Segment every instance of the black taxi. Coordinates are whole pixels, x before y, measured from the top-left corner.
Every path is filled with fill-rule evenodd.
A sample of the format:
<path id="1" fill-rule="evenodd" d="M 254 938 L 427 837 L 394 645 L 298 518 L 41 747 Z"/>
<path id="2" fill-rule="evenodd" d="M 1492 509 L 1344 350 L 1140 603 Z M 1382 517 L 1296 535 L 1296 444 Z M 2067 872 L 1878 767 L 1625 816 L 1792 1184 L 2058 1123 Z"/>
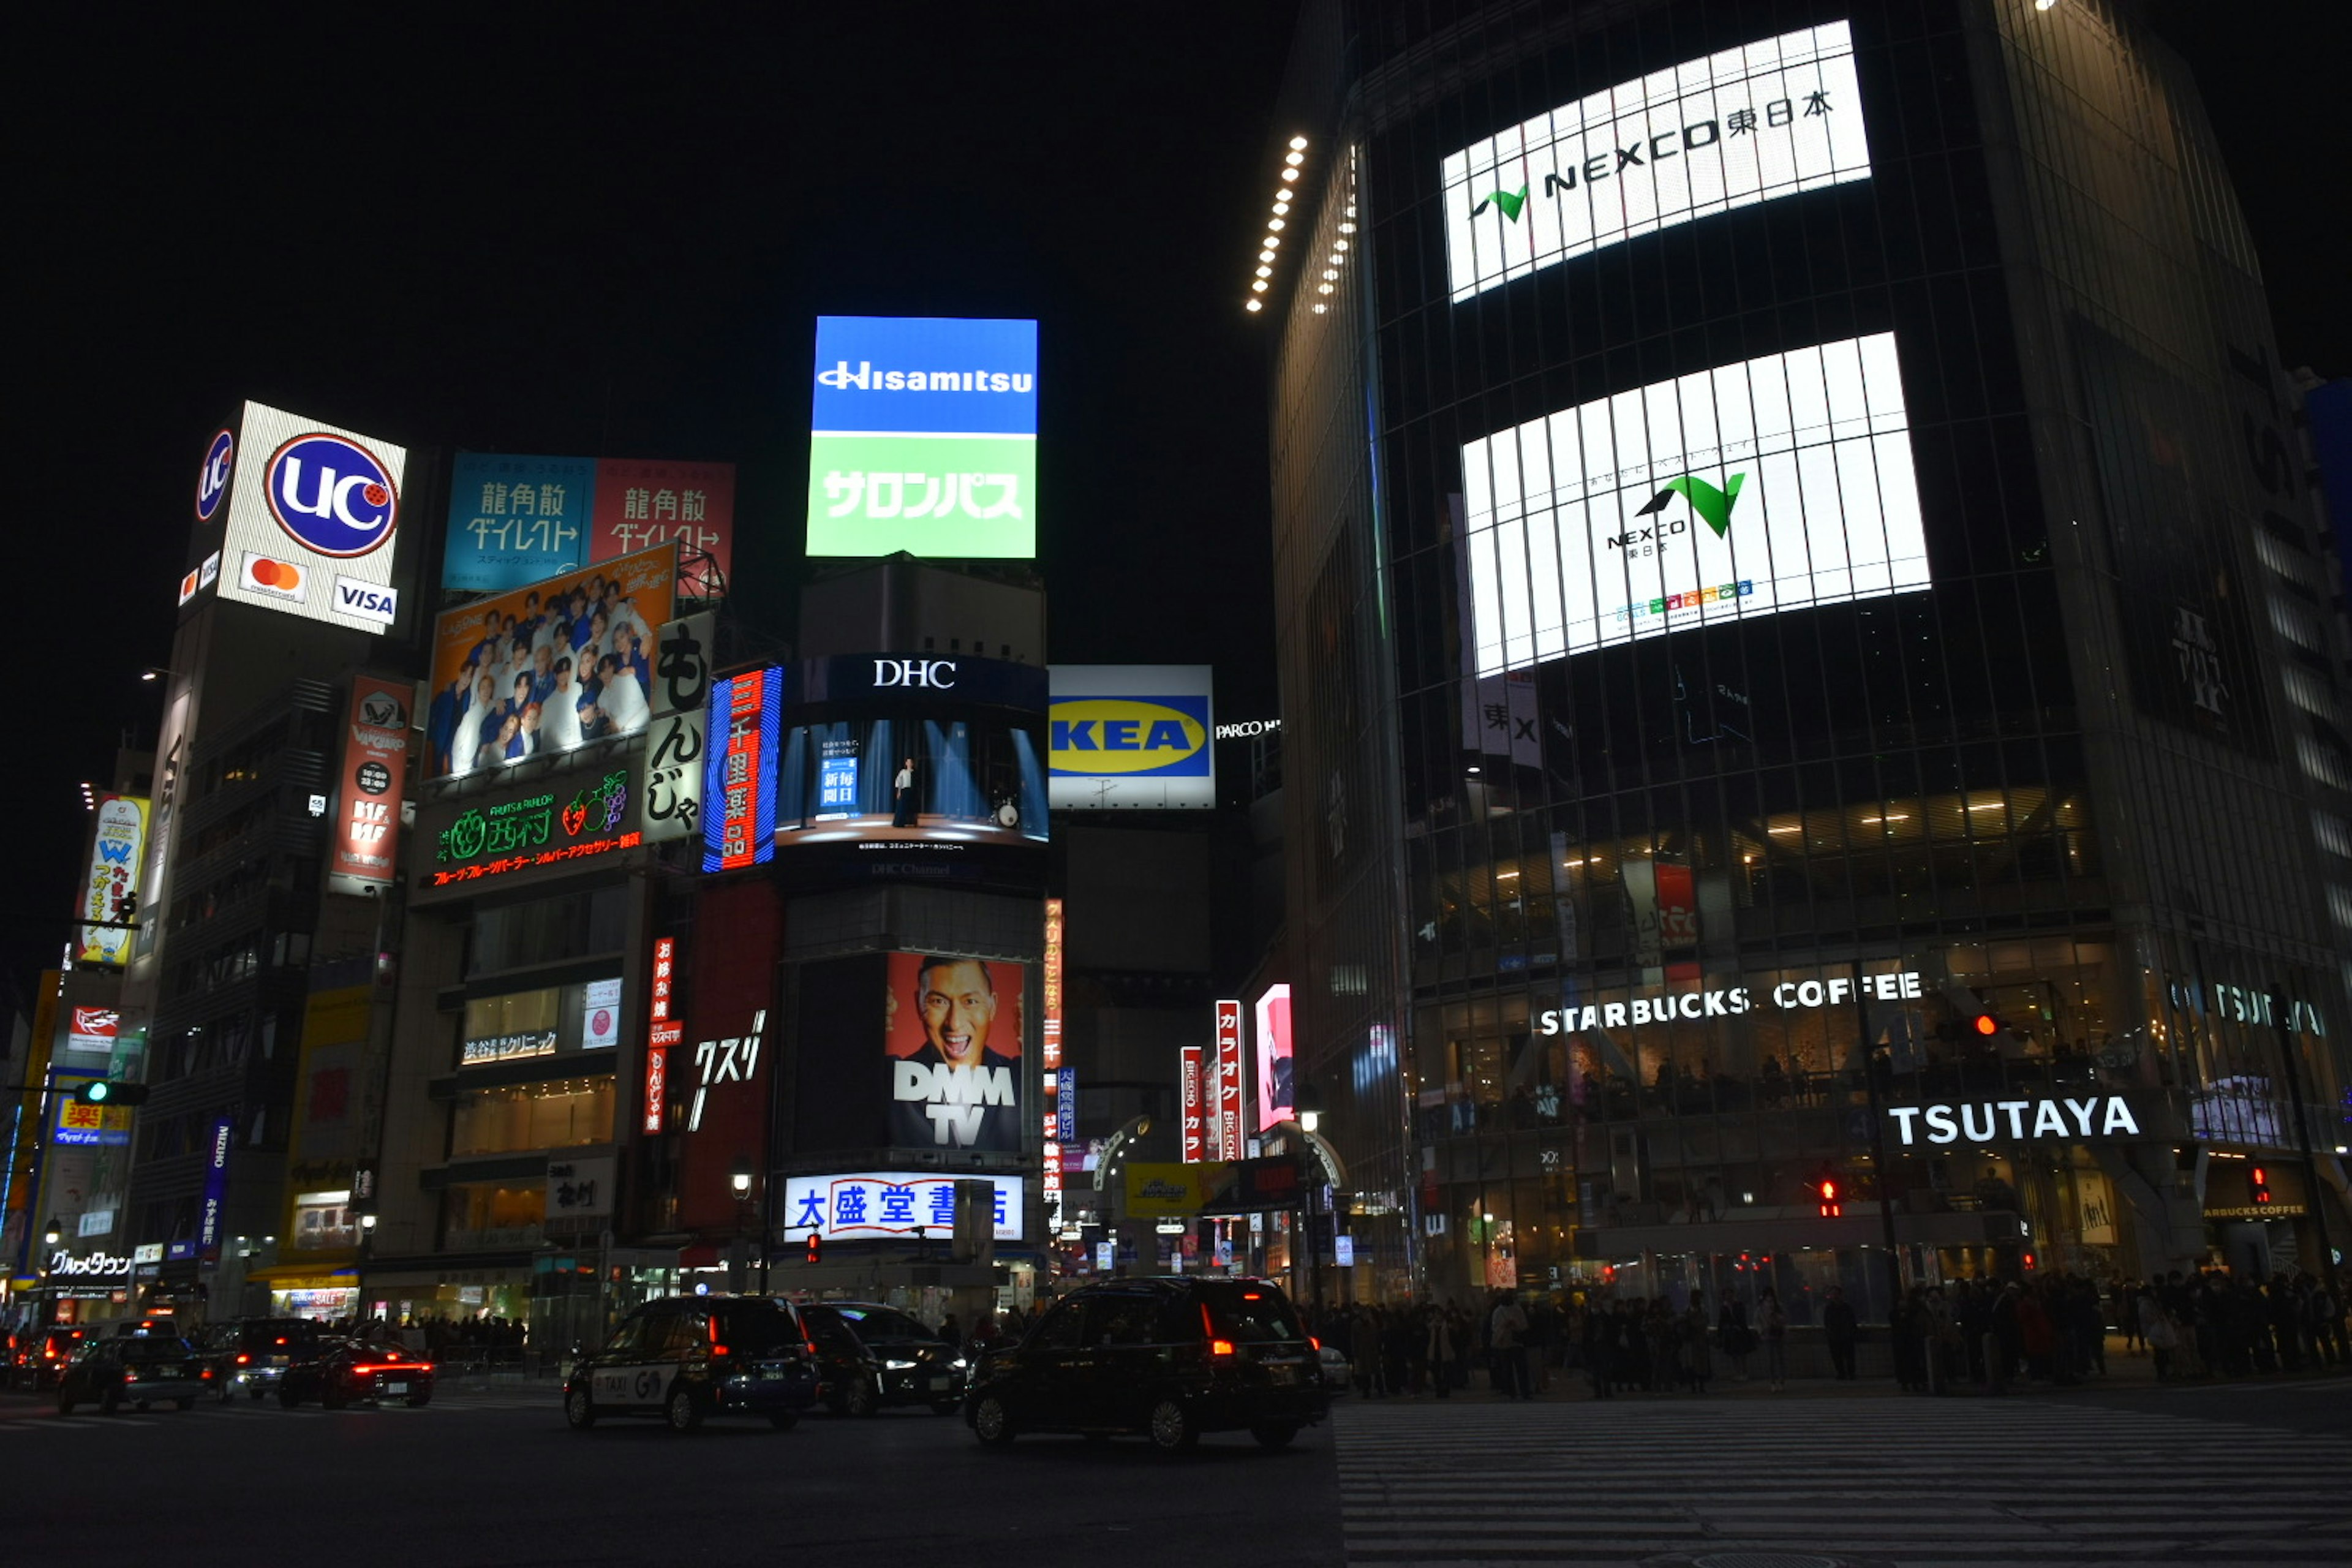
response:
<path id="1" fill-rule="evenodd" d="M 1314 1342 L 1278 1286 L 1265 1280 L 1172 1277 L 1115 1280 L 1080 1289 L 1041 1315 L 1018 1347 L 993 1354 L 975 1372 L 964 1408 L 967 1422 L 983 1443 L 997 1447 L 1025 1432 L 1141 1433 L 1163 1451 L 1190 1447 L 1204 1433 L 1246 1429 L 1264 1448 L 1283 1448 L 1303 1426 L 1323 1420 L 1330 1401 Z"/>
<path id="2" fill-rule="evenodd" d="M 807 1326 L 791 1303 L 756 1296 L 701 1295 L 656 1300 L 631 1312 L 603 1347 L 581 1358 L 564 1384 L 564 1411 L 569 1425 L 583 1432 L 606 1416 L 656 1415 L 680 1433 L 695 1430 L 709 1415 L 762 1415 L 779 1429 L 790 1427 L 822 1394 L 814 1345 Z"/>

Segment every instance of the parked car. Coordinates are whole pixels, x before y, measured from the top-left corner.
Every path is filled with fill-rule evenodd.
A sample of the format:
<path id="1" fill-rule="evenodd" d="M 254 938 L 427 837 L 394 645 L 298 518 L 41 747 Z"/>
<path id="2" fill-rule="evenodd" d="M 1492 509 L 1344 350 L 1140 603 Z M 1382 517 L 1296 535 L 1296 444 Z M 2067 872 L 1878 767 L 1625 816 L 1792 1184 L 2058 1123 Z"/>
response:
<path id="1" fill-rule="evenodd" d="M 806 1303 L 801 1308 L 815 1331 L 821 1359 L 826 1360 L 827 1404 L 835 1412 L 865 1416 L 890 1405 L 921 1405 L 945 1416 L 960 1410 L 970 1365 L 961 1349 L 905 1312 L 884 1305 L 858 1302 Z M 826 1355 L 835 1328 L 849 1334 L 865 1353 L 861 1356 Z"/>
<path id="2" fill-rule="evenodd" d="M 88 1336 L 79 1344 L 57 1384 L 58 1411 L 68 1416 L 81 1404 L 96 1404 L 103 1413 L 112 1414 L 125 1402 L 142 1411 L 158 1402 L 170 1402 L 184 1412 L 206 1391 L 212 1373 L 194 1345 L 174 1335 L 151 1334 L 106 1338 Z"/>
<path id="3" fill-rule="evenodd" d="M 257 1401 L 277 1387 L 289 1366 L 318 1355 L 323 1336 L 318 1323 L 302 1318 L 249 1318 L 231 1320 L 210 1326 L 204 1333 L 203 1349 L 213 1373 L 213 1393 L 224 1403 L 241 1392 Z"/>
<path id="4" fill-rule="evenodd" d="M 1286 1447 L 1303 1426 L 1323 1420 L 1330 1401 L 1319 1362 L 1320 1345 L 1306 1332 L 1280 1288 L 1264 1280 L 1179 1277 L 1117 1280 L 1080 1289 L 1045 1311 L 1017 1347 L 992 1354 L 975 1373 L 964 1409 L 968 1422 L 982 1443 L 998 1447 L 1032 1432 L 1141 1433 L 1163 1451 L 1190 1447 L 1203 1433 L 1245 1429 L 1266 1449 Z"/>
<path id="5" fill-rule="evenodd" d="M 55 1387 L 79 1344 L 94 1336 L 92 1329 L 68 1325 L 27 1331 L 20 1336 L 11 1368 L 11 1381 L 20 1387 L 36 1392 Z"/>
<path id="6" fill-rule="evenodd" d="M 711 1295 L 660 1299 L 632 1311 L 601 1349 L 580 1358 L 564 1384 L 564 1411 L 569 1425 L 583 1432 L 608 1416 L 658 1415 L 678 1433 L 691 1432 L 710 1415 L 762 1415 L 779 1429 L 789 1428 L 823 1394 L 818 1351 L 810 1325 L 793 1304 L 763 1297 Z"/>
<path id="7" fill-rule="evenodd" d="M 276 1383 L 280 1406 L 294 1409 L 306 1399 L 314 1399 L 329 1410 L 341 1409 L 355 1402 L 371 1401 L 381 1404 L 397 1401 L 416 1408 L 430 1404 L 436 1371 L 432 1361 L 394 1343 L 364 1336 L 326 1337 L 318 1340 L 314 1354 L 288 1363 Z"/>

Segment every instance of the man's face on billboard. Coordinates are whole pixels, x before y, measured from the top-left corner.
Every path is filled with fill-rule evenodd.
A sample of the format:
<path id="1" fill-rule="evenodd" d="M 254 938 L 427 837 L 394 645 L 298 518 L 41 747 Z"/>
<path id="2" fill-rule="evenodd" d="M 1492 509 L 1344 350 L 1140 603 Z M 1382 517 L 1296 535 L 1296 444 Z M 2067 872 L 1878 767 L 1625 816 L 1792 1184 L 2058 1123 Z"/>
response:
<path id="1" fill-rule="evenodd" d="M 974 1066 L 981 1061 L 996 1010 L 996 999 L 990 988 L 984 966 L 972 960 L 935 965 L 924 972 L 917 998 L 929 1042 L 950 1066 Z"/>

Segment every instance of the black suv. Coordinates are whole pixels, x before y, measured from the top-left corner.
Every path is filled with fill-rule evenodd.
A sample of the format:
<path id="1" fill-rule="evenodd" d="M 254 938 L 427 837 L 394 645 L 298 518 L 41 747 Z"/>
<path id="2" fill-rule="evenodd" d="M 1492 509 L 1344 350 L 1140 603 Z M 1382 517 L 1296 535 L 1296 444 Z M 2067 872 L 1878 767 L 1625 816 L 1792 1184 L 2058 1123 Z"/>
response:
<path id="1" fill-rule="evenodd" d="M 277 1387 L 290 1365 L 314 1358 L 320 1353 L 320 1331 L 318 1322 L 301 1318 L 245 1318 L 212 1324 L 204 1332 L 201 1348 L 213 1373 L 212 1393 L 224 1403 L 241 1391 L 256 1401 Z"/>
<path id="2" fill-rule="evenodd" d="M 628 1415 L 658 1415 L 681 1434 L 698 1428 L 708 1415 L 763 1415 L 778 1428 L 788 1428 L 821 1394 L 816 1352 L 808 1328 L 792 1304 L 762 1297 L 713 1295 L 659 1299 L 631 1312 L 603 1348 L 581 1359 L 564 1384 L 564 1410 L 571 1426 L 584 1431 L 602 1417 Z"/>
<path id="3" fill-rule="evenodd" d="M 953 1415 L 961 1407 L 968 1364 L 961 1350 L 902 1310 L 880 1304 L 843 1301 L 803 1304 L 802 1311 L 816 1334 L 820 1353 L 828 1363 L 825 1378 L 827 1405 L 836 1413 L 866 1416 L 887 1405 L 925 1405 L 940 1415 Z M 864 1352 L 835 1367 L 827 1350 L 841 1331 Z"/>
<path id="4" fill-rule="evenodd" d="M 1315 1342 L 1277 1286 L 1264 1280 L 1178 1277 L 1118 1280 L 1084 1288 L 1066 1297 L 1040 1317 L 1017 1348 L 992 1355 L 975 1373 L 964 1413 L 982 1442 L 994 1446 L 1030 1432 L 1143 1433 L 1162 1451 L 1190 1447 L 1203 1432 L 1246 1429 L 1266 1449 L 1285 1447 L 1302 1426 L 1321 1421 L 1329 1405 Z"/>

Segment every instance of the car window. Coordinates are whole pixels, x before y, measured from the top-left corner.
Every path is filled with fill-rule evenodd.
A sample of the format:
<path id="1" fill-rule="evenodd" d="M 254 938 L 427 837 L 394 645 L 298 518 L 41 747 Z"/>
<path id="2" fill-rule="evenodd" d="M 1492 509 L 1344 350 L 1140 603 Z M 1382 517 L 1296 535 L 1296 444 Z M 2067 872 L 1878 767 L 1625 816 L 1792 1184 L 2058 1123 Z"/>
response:
<path id="1" fill-rule="evenodd" d="M 830 1347 L 855 1351 L 863 1347 L 848 1321 L 837 1310 L 828 1307 L 803 1308 L 804 1316 L 817 1340 Z"/>
<path id="2" fill-rule="evenodd" d="M 720 1313 L 720 1333 L 732 1352 L 740 1355 L 768 1356 L 782 1350 L 798 1350 L 803 1342 L 798 1327 L 785 1309 L 764 1303 L 732 1303 Z"/>
<path id="3" fill-rule="evenodd" d="M 186 1341 L 173 1338 L 148 1337 L 124 1341 L 119 1348 L 121 1358 L 127 1363 L 142 1363 L 182 1359 L 193 1352 L 193 1348 Z"/>
<path id="4" fill-rule="evenodd" d="M 919 1321 L 902 1313 L 886 1309 L 838 1308 L 843 1317 L 850 1321 L 862 1336 L 868 1337 L 933 1340 L 937 1335 Z"/>
<path id="5" fill-rule="evenodd" d="M 672 1355 L 687 1353 L 711 1342 L 709 1313 L 688 1310 L 669 1316 L 664 1327 L 656 1353 Z"/>
<path id="6" fill-rule="evenodd" d="M 1025 1348 L 1049 1350 L 1076 1349 L 1081 1342 L 1085 1320 L 1085 1302 L 1074 1297 L 1057 1304 L 1034 1326 L 1027 1339 Z"/>
<path id="7" fill-rule="evenodd" d="M 599 1352 L 603 1356 L 631 1356 L 639 1354 L 646 1341 L 647 1325 L 655 1314 L 640 1311 L 625 1320 Z"/>
<path id="8" fill-rule="evenodd" d="M 1094 1296 L 1089 1304 L 1087 1343 L 1097 1345 L 1116 1346 L 1154 1343 L 1159 1305 L 1153 1296 L 1142 1293 L 1108 1292 Z"/>
<path id="9" fill-rule="evenodd" d="M 1306 1337 L 1282 1292 L 1269 1285 L 1235 1281 L 1205 1283 L 1199 1287 L 1202 1299 L 1208 1308 L 1218 1336 L 1238 1342 L 1262 1342 L 1301 1340 Z"/>

